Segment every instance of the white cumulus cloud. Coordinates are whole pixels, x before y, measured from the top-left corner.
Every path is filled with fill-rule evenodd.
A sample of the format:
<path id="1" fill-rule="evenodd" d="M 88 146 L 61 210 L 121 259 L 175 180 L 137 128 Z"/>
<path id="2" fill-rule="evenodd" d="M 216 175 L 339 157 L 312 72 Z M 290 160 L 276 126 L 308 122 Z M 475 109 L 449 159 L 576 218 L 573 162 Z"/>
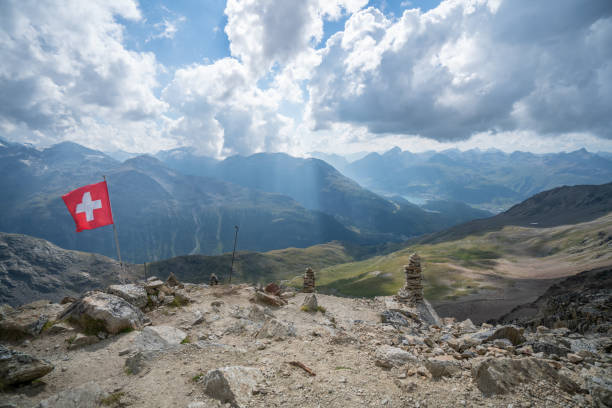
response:
<path id="1" fill-rule="evenodd" d="M 173 108 L 178 117 L 171 126 L 170 132 L 180 143 L 197 147 L 201 153 L 214 156 L 223 156 L 231 154 L 248 154 L 260 151 L 275 151 L 287 148 L 292 120 L 278 113 L 279 96 L 274 90 L 264 91 L 258 88 L 249 71 L 244 65 L 234 58 L 225 58 L 208 65 L 196 65 L 177 70 L 173 80 L 163 91 L 162 96 Z"/>
<path id="2" fill-rule="evenodd" d="M 445 0 L 435 9 L 422 13 L 418 10 L 406 10 L 398 20 L 391 20 L 373 7 L 354 13 L 347 22 L 344 31 L 335 34 L 320 52 L 321 64 L 317 66 L 308 87 L 310 95 L 308 115 L 315 129 L 330 129 L 335 122 L 367 127 L 372 134 L 418 135 L 443 141 L 466 139 L 477 133 L 528 130 L 541 134 L 592 133 L 601 137 L 611 137 L 612 115 L 608 114 L 612 99 L 612 1 L 551 0 L 531 1 L 503 0 Z"/>
<path id="3" fill-rule="evenodd" d="M 46 0 L 0 1 L 0 118 L 0 128 L 6 137 L 26 141 L 43 143 L 65 139 L 74 139 L 90 146 L 105 147 L 112 140 L 116 147 L 127 147 L 126 132 L 135 132 L 142 137 L 140 145 L 144 147 L 148 138 L 160 134 L 158 117 L 166 108 L 166 104 L 156 97 L 153 90 L 157 86 L 156 77 L 159 68 L 154 54 L 130 51 L 123 46 L 124 27 L 116 21 L 116 17 L 137 21 L 142 19 L 136 1 L 86 1 L 69 0 L 59 3 Z"/>

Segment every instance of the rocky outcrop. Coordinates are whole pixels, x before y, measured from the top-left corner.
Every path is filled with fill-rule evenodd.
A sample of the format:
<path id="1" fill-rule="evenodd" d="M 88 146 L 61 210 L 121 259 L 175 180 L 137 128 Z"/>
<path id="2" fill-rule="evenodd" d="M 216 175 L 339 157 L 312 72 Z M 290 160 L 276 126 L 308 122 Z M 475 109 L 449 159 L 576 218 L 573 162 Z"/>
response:
<path id="1" fill-rule="evenodd" d="M 45 360 L 37 358 L 22 352 L 12 350 L 0 344 L 0 388 L 9 385 L 13 385 L 28 382 L 42 377 L 52 371 L 54 367 L 51 363 Z"/>
<path id="2" fill-rule="evenodd" d="M 229 403 L 235 406 L 242 407 L 247 405 L 258 385 L 258 383 L 263 381 L 263 375 L 259 369 L 251 367 L 232 366 L 212 370 L 206 373 L 202 381 L 205 394 L 224 403 Z"/>
<path id="3" fill-rule="evenodd" d="M 519 306 L 498 320 L 503 323 L 516 323 L 534 330 L 539 326 L 545 326 L 549 328 L 562 327 L 581 333 L 594 332 L 604 333 L 612 331 L 612 310 L 609 305 L 612 304 L 612 270 L 610 266 L 580 273 L 552 286 L 533 303 Z"/>
<path id="4" fill-rule="evenodd" d="M 49 299 L 54 302 L 58 302 L 65 296 L 79 297 L 85 290 L 100 289 L 114 283 L 118 283 L 121 268 L 118 262 L 110 258 L 97 254 L 63 249 L 46 240 L 25 235 L 0 233 L 0 304 L 5 303 L 16 306 L 39 299 Z M 135 269 L 131 266 L 127 266 L 127 277 L 131 278 L 135 276 Z"/>
<path id="5" fill-rule="evenodd" d="M 559 386 L 565 391 L 569 393 L 577 393 L 581 388 L 574 382 L 563 375 L 558 373 L 548 362 L 535 358 L 524 358 L 520 359 L 502 358 L 488 358 L 473 365 L 472 374 L 474 381 L 481 392 L 486 396 L 509 393 L 517 386 L 522 383 L 540 381 L 544 380 Z"/>
<path id="6" fill-rule="evenodd" d="M 81 326 L 85 332 L 95 334 L 100 331 L 104 331 L 112 334 L 116 334 L 124 330 L 142 329 L 147 319 L 144 314 L 137 308 L 118 296 L 102 292 L 93 291 L 85 294 L 82 298 L 70 305 L 66 311 L 60 317 L 60 319 L 67 319 Z"/>

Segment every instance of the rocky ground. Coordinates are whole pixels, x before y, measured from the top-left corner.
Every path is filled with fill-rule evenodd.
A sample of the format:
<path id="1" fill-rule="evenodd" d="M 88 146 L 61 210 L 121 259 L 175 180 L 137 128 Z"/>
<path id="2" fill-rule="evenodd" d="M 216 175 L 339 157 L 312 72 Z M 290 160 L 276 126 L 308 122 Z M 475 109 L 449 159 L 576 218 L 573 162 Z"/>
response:
<path id="1" fill-rule="evenodd" d="M 230 406 L 253 407 L 448 407 L 452 406 L 525 407 L 611 406 L 612 402 L 612 331 L 582 334 L 561 328 L 475 325 L 468 320 L 457 322 L 447 319 L 428 326 L 413 309 L 398 307 L 390 298 L 358 299 L 296 293 L 272 285 L 266 292 L 247 285 L 229 286 L 183 285 L 170 279 L 167 283 L 152 280 L 145 285 L 116 287 L 108 293 L 90 292 L 78 300 L 66 299 L 64 304 L 40 302 L 16 309 L 0 308 L 0 381 L 2 385 L 0 407 L 207 407 Z"/>

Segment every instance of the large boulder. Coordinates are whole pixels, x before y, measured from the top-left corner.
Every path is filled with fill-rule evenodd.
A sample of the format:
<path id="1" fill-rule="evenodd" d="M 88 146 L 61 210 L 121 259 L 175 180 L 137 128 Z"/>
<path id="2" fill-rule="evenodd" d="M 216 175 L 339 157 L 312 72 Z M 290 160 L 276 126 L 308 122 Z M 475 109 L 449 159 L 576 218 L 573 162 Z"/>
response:
<path id="1" fill-rule="evenodd" d="M 47 323 L 55 321 L 64 309 L 64 306 L 59 305 L 46 300 L 40 300 L 19 307 L 15 309 L 10 309 L 6 308 L 0 321 L 0 340 L 16 341 L 37 336 L 40 334 Z"/>
<path id="2" fill-rule="evenodd" d="M 473 379 L 480 391 L 486 396 L 509 393 L 517 386 L 522 383 L 533 382 L 544 380 L 558 385 L 560 388 L 569 393 L 574 393 L 580 390 L 579 386 L 570 379 L 560 374 L 544 360 L 533 358 L 512 359 L 510 358 L 490 358 L 477 362 L 472 368 L 472 373 Z"/>
<path id="3" fill-rule="evenodd" d="M 65 390 L 46 399 L 40 402 L 35 408 L 95 408 L 100 407 L 103 401 L 108 395 L 96 382 L 89 382 L 80 386 Z"/>
<path id="4" fill-rule="evenodd" d="M 239 407 L 246 406 L 249 402 L 253 393 L 257 388 L 259 383 L 263 381 L 263 375 L 259 369 L 251 367 L 234 366 L 230 366 L 208 371 L 202 381 L 204 385 L 204 391 L 207 395 L 224 403 L 228 403 Z"/>
<path id="5" fill-rule="evenodd" d="M 115 334 L 125 330 L 141 329 L 144 326 L 146 319 L 145 315 L 137 308 L 133 306 L 125 300 L 115 295 L 97 291 L 92 291 L 86 293 L 83 297 L 70 305 L 60 317 L 62 319 L 68 319 L 80 325 L 86 332 L 94 334 L 102 330 L 112 334 Z"/>
<path id="6" fill-rule="evenodd" d="M 124 284 L 122 285 L 113 285 L 109 286 L 107 292 L 111 294 L 115 295 L 125 300 L 129 303 L 141 309 L 147 305 L 147 293 L 144 287 L 133 284 Z"/>
<path id="7" fill-rule="evenodd" d="M 48 361 L 31 356 L 25 353 L 9 349 L 0 344 L 0 389 L 4 386 L 28 382 L 44 376 L 54 369 L 54 366 Z"/>
<path id="8" fill-rule="evenodd" d="M 273 318 L 269 318 L 264 324 L 261 328 L 256 335 L 256 338 L 272 338 L 278 340 L 283 340 L 288 337 L 292 337 L 296 335 L 296 330 L 292 322 L 283 322 Z"/>
<path id="9" fill-rule="evenodd" d="M 187 334 L 181 330 L 170 326 L 148 326 L 143 329 L 133 341 L 132 349 L 141 351 L 146 350 L 163 350 L 180 344 L 187 338 Z"/>
<path id="10" fill-rule="evenodd" d="M 441 356 L 428 359 L 425 363 L 425 366 L 431 374 L 433 379 L 439 379 L 443 377 L 451 377 L 455 376 L 460 375 L 461 371 L 461 364 L 454 359 L 453 357 L 449 356 Z"/>
<path id="11" fill-rule="evenodd" d="M 400 348 L 387 345 L 383 345 L 378 348 L 375 353 L 376 361 L 375 359 L 375 364 L 380 367 L 386 368 L 390 368 L 400 366 L 412 362 L 412 363 L 416 362 L 415 356 L 411 353 Z"/>

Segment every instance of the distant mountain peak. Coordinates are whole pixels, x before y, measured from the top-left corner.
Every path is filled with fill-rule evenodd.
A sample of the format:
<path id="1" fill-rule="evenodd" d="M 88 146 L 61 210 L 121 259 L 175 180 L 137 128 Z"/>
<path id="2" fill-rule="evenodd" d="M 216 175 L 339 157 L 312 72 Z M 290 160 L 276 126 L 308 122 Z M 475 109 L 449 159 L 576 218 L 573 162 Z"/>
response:
<path id="1" fill-rule="evenodd" d="M 383 154 L 383 156 L 396 155 L 402 153 L 402 149 L 397 146 L 394 147 Z"/>

